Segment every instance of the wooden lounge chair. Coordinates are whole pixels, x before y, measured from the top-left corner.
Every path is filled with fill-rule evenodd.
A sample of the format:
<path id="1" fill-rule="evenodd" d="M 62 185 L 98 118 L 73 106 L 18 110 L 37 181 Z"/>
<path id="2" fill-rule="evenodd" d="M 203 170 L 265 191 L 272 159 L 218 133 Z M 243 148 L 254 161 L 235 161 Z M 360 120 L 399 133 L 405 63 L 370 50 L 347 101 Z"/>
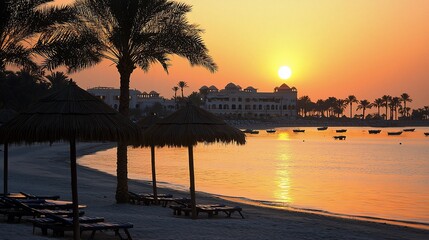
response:
<path id="1" fill-rule="evenodd" d="M 24 195 L 27 199 L 44 199 L 57 200 L 61 197 L 58 195 L 47 196 L 43 195 L 35 195 L 24 192 L 20 192 L 20 194 Z"/>
<path id="2" fill-rule="evenodd" d="M 40 228 L 42 232 L 42 235 L 47 235 L 49 229 L 53 230 L 53 235 L 57 234 L 58 235 L 62 235 L 57 232 L 61 232 L 62 231 L 57 230 L 62 228 L 62 223 L 55 220 L 53 216 L 56 214 L 45 214 L 45 217 L 39 218 L 35 218 L 30 220 L 33 224 L 33 234 L 35 234 L 35 232 L 36 228 Z M 90 223 L 103 222 L 105 218 L 101 217 L 92 217 L 82 216 L 80 217 L 79 218 L 79 222 L 82 223 Z M 64 218 L 69 221 L 73 221 L 71 217 L 67 217 L 69 218 Z"/>
<path id="3" fill-rule="evenodd" d="M 125 223 L 104 222 L 104 218 L 81 218 L 80 221 L 80 230 L 81 234 L 84 232 L 89 231 L 91 232 L 90 239 L 94 238 L 96 231 L 108 231 L 106 230 L 114 231 L 115 235 L 122 239 L 133 240 L 128 230 L 129 228 L 133 228 L 133 224 L 127 222 Z M 55 223 L 44 224 L 42 229 L 42 233 L 47 233 L 48 229 L 52 230 L 54 236 L 64 236 L 64 232 L 69 231 L 73 231 L 73 223 L 72 218 L 66 218 L 56 215 L 48 215 L 47 217 L 52 219 Z M 121 234 L 120 235 L 120 230 L 123 230 L 127 238 L 123 238 Z"/>
<path id="4" fill-rule="evenodd" d="M 244 217 L 242 213 L 241 214 L 242 208 L 237 206 L 233 207 L 220 204 L 200 204 L 196 206 L 197 213 L 197 217 L 198 216 L 200 212 L 208 214 L 209 218 L 219 214 L 219 212 L 222 212 L 226 214 L 226 217 L 231 217 L 231 216 L 234 212 L 238 212 L 243 219 L 244 219 Z M 173 209 L 173 214 L 176 215 L 182 215 L 182 211 L 185 216 L 189 216 L 192 210 L 191 206 L 187 205 L 171 205 L 170 208 Z"/>
<path id="5" fill-rule="evenodd" d="M 67 210 L 59 210 L 45 209 L 41 208 L 37 210 L 27 205 L 27 204 L 16 199 L 4 197 L 0 197 L 0 205 L 2 206 L 0 209 L 0 213 L 7 217 L 7 222 L 20 222 L 22 218 L 26 216 L 33 217 L 42 217 L 47 214 L 53 214 L 65 216 L 71 216 L 73 211 Z M 44 200 L 34 200 L 34 202 L 37 202 L 37 206 L 43 206 L 39 202 Z M 81 211 L 79 213 L 81 217 L 85 212 Z"/>
<path id="6" fill-rule="evenodd" d="M 149 205 L 154 204 L 157 202 L 156 201 L 153 194 L 140 194 L 129 191 L 129 199 L 130 203 L 135 204 L 139 204 L 143 203 L 145 205 Z M 158 202 L 161 206 L 166 207 L 167 205 L 175 200 L 171 194 L 158 194 L 157 197 Z"/>

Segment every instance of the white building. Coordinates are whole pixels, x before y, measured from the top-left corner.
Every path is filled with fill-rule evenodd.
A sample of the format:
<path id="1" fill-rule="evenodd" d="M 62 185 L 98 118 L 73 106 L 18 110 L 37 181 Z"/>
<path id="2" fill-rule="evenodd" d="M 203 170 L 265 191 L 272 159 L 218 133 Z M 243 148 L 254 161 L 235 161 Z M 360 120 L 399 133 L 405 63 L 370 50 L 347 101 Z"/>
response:
<path id="1" fill-rule="evenodd" d="M 140 91 L 133 89 L 129 90 L 130 97 L 130 101 L 129 108 L 132 109 L 139 109 L 143 111 L 153 106 L 157 103 L 160 103 L 165 110 L 175 110 L 175 102 L 171 100 L 167 100 L 161 97 L 158 92 L 152 91 L 148 93 L 146 92 L 141 93 Z M 118 110 L 119 106 L 120 89 L 116 89 L 111 87 L 95 87 L 87 90 L 90 93 L 99 98 L 114 109 Z"/>
<path id="2" fill-rule="evenodd" d="M 250 87 L 243 89 L 239 86 L 232 83 L 225 85 L 225 89 L 219 90 L 214 86 L 209 87 L 205 86 L 200 88 L 200 92 L 205 98 L 205 108 L 215 114 L 232 117 L 258 118 L 275 117 L 288 117 L 292 119 L 297 117 L 296 103 L 297 101 L 297 89 L 293 87 L 291 88 L 285 84 L 275 88 L 273 92 L 257 92 L 257 89 Z"/>

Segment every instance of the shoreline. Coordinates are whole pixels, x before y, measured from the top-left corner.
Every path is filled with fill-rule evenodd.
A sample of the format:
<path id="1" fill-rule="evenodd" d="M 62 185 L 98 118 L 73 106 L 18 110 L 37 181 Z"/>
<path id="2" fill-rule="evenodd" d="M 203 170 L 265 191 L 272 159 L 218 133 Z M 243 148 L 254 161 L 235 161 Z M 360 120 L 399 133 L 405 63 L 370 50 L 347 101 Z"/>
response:
<path id="1" fill-rule="evenodd" d="M 116 178 L 112 175 L 78 165 L 78 183 L 80 203 L 88 205 L 85 211 L 87 216 L 103 216 L 108 221 L 128 221 L 134 223 L 134 227 L 130 232 L 134 239 L 255 239 L 322 239 L 326 238 L 335 239 L 380 239 L 388 237 L 395 239 L 424 239 L 429 237 L 429 231 L 415 228 L 326 216 L 316 214 L 274 209 L 223 200 L 218 196 L 205 193 L 197 192 L 197 198 L 200 202 L 225 203 L 232 206 L 239 205 L 243 208 L 243 213 L 246 219 L 242 219 L 235 216 L 228 218 L 221 216 L 210 219 L 203 215 L 196 221 L 183 217 L 174 216 L 171 209 L 158 206 L 148 206 L 125 204 L 115 204 L 114 198 L 116 183 Z M 11 147 L 10 160 L 10 185 L 11 192 L 26 191 L 35 194 L 60 194 L 62 199 L 71 199 L 69 183 L 68 154 L 67 144 L 54 144 L 53 146 L 41 145 L 31 147 L 25 146 Z M 31 235 L 31 227 L 30 223 L 18 224 L 7 224 L 3 222 L 0 226 L 0 231 L 5 234 L 6 240 L 11 232 L 9 239 L 48 239 L 41 236 L 40 232 L 35 235 Z M 86 155 L 115 145 L 109 144 L 85 144 L 78 144 L 78 156 Z M 137 180 L 129 180 L 129 186 L 130 190 L 141 192 L 151 192 L 151 186 L 147 181 Z M 183 197 L 188 193 L 166 188 L 160 188 L 159 193 L 171 193 L 177 197 Z M 115 239 L 110 236 L 97 233 L 95 239 Z M 176 229 L 186 229 L 185 233 Z M 66 234 L 67 238 L 60 239 L 70 238 L 70 234 Z"/>

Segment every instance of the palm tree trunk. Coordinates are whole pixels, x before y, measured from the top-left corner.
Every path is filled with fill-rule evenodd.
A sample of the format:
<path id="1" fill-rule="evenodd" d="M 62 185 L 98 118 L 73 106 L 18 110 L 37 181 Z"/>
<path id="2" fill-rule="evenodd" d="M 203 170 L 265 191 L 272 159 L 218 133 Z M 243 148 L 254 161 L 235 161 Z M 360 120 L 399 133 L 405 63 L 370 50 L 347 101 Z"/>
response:
<path id="1" fill-rule="evenodd" d="M 155 157 L 155 147 L 153 144 L 151 147 L 151 159 L 152 175 L 153 193 L 154 201 L 155 199 L 155 204 L 158 204 L 157 189 L 156 178 L 156 174 Z"/>
<path id="2" fill-rule="evenodd" d="M 128 193 L 128 182 L 127 159 L 127 144 L 123 142 L 119 141 L 117 149 L 117 180 L 116 199 L 117 203 L 128 203 L 129 198 Z M 132 64 L 125 64 L 124 62 L 120 62 L 117 67 L 120 74 L 120 93 L 119 112 L 128 118 L 129 115 L 129 90 L 130 76 L 134 69 Z"/>
<path id="3" fill-rule="evenodd" d="M 193 148 L 193 147 L 191 144 L 190 146 L 188 146 L 189 165 L 190 180 L 190 184 L 191 202 L 192 214 L 192 218 L 195 219 L 197 218 L 196 205 L 195 185 L 194 170 Z"/>
<path id="4" fill-rule="evenodd" d="M 80 238 L 79 216 L 78 201 L 77 179 L 77 174 L 76 153 L 76 142 L 74 136 L 70 141 L 70 164 L 71 174 L 72 196 L 72 205 L 73 215 L 72 213 L 73 219 L 72 218 L 73 226 L 73 239 L 75 240 L 79 240 Z"/>
<path id="5" fill-rule="evenodd" d="M 4 150 L 3 148 L 4 154 L 4 186 L 4 190 L 3 192 L 5 197 L 8 193 L 8 143 L 4 143 Z"/>
<path id="6" fill-rule="evenodd" d="M 350 103 L 350 118 L 352 118 L 352 103 Z"/>

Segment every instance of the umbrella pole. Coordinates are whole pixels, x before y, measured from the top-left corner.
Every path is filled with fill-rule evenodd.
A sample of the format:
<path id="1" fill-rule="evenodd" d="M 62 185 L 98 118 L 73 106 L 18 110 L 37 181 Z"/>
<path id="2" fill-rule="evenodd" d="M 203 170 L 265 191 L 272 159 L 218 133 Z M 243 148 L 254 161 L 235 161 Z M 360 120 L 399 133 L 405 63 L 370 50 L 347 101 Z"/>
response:
<path id="1" fill-rule="evenodd" d="M 196 207 L 195 185 L 194 172 L 193 152 L 193 146 L 188 146 L 189 164 L 190 182 L 191 203 L 192 211 L 192 218 L 195 219 L 197 218 Z"/>
<path id="2" fill-rule="evenodd" d="M 152 175 L 153 193 L 155 204 L 158 204 L 157 189 L 156 180 L 156 176 L 155 159 L 155 146 L 153 145 L 151 145 L 151 159 Z"/>
<path id="3" fill-rule="evenodd" d="M 73 137 L 70 141 L 70 160 L 71 176 L 72 194 L 73 216 L 73 239 L 75 240 L 79 240 L 80 238 L 79 216 L 78 201 L 77 180 L 77 176 L 76 155 L 76 141 Z"/>
<path id="4" fill-rule="evenodd" d="M 8 143 L 5 143 L 4 146 L 4 150 L 3 148 L 4 154 L 4 196 L 7 196 L 8 192 Z"/>

